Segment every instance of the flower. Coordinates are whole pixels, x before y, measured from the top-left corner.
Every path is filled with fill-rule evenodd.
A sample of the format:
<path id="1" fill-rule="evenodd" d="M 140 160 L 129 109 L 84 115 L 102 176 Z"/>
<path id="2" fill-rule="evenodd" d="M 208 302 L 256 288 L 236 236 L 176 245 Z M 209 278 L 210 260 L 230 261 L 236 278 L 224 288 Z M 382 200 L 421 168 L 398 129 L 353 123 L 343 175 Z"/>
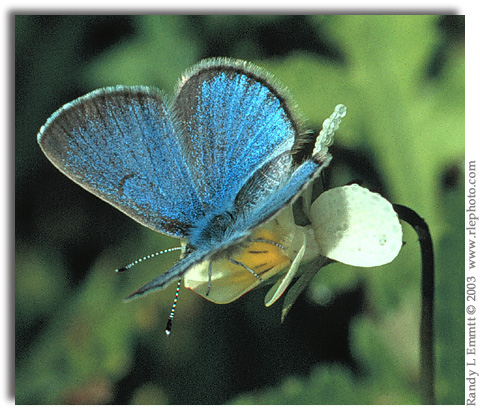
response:
<path id="1" fill-rule="evenodd" d="M 247 242 L 228 258 L 206 261 L 187 272 L 184 279 L 186 287 L 215 303 L 229 303 L 268 280 L 280 277 L 268 292 L 265 298 L 265 305 L 270 306 L 284 293 L 294 278 L 299 276 L 301 267 L 309 263 L 313 263 L 300 278 L 301 286 L 284 305 L 284 316 L 307 283 L 320 268 L 332 260 L 359 267 L 372 267 L 387 264 L 397 256 L 402 246 L 402 230 L 398 217 L 390 203 L 380 195 L 358 185 L 354 184 L 328 190 L 321 194 L 310 207 L 306 207 L 306 215 L 311 223 L 306 226 L 299 226 L 294 222 L 293 207 L 289 206 L 280 212 L 276 218 L 256 229 Z M 209 264 L 212 264 L 210 289 L 209 287 Z"/>

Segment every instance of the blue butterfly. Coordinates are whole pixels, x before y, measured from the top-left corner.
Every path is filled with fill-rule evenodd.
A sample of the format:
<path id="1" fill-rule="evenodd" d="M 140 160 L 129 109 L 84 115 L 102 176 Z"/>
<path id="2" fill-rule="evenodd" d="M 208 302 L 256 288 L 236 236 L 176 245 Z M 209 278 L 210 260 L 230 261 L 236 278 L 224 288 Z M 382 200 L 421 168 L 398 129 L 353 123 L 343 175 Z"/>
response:
<path id="1" fill-rule="evenodd" d="M 296 198 L 302 190 L 332 159 L 327 152 L 315 152 L 298 163 L 293 155 L 302 143 L 302 126 L 283 90 L 266 74 L 255 66 L 244 61 L 222 58 L 203 60 L 183 75 L 172 101 L 166 101 L 158 89 L 143 86 L 131 87 L 120 86 L 98 89 L 63 106 L 49 118 L 38 134 L 38 143 L 49 160 L 65 175 L 84 188 L 117 208 L 141 224 L 157 232 L 184 239 L 187 243 L 183 258 L 171 268 L 130 295 L 128 299 L 161 289 L 180 278 L 192 267 L 207 260 L 228 258 L 250 239 L 251 231 L 273 217 Z"/>

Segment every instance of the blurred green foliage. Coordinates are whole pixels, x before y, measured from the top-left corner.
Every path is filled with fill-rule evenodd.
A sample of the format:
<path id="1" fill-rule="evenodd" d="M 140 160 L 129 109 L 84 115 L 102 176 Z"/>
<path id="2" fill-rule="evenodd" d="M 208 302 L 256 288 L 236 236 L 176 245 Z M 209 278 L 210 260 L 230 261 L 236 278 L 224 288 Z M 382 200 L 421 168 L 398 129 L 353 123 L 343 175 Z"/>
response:
<path id="1" fill-rule="evenodd" d="M 264 289 L 255 290 L 230 305 L 213 305 L 187 290 L 181 292 L 172 336 L 168 339 L 162 333 L 175 290 L 171 288 L 125 305 L 121 299 L 171 265 L 176 256 L 165 255 L 119 276 L 113 270 L 143 255 L 175 245 L 176 241 L 148 231 L 73 184 L 48 163 L 36 143 L 36 132 L 52 112 L 68 101 L 97 87 L 120 84 L 155 85 L 171 94 L 181 73 L 204 57 L 227 56 L 249 60 L 266 69 L 286 86 L 315 131 L 338 103 L 345 103 L 349 111 L 338 133 L 327 178 L 331 187 L 360 179 L 365 186 L 417 211 L 429 224 L 436 252 L 436 393 L 440 404 L 463 404 L 463 301 L 464 17 L 403 16 L 15 16 L 15 160 L 16 176 L 15 391 L 17 404 L 419 404 L 419 365 L 420 265 L 418 241 L 410 226 L 404 225 L 404 247 L 396 260 L 385 267 L 362 269 L 333 264 L 323 269 L 293 308 L 284 325 L 280 324 L 281 302 L 268 309 L 263 306 Z"/>

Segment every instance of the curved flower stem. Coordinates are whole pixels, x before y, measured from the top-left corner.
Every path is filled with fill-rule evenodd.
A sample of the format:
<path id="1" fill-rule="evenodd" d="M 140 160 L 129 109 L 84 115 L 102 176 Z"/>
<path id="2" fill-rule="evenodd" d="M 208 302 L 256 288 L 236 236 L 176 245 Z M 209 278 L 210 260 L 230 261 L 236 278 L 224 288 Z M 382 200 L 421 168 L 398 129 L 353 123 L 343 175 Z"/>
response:
<path id="1" fill-rule="evenodd" d="M 435 398 L 434 381 L 435 377 L 434 354 L 434 256 L 432 239 L 429 230 L 428 226 L 422 218 L 415 212 L 411 209 L 402 205 L 394 204 L 393 206 L 400 219 L 410 224 L 416 232 L 420 242 L 422 266 L 422 304 L 420 334 L 420 383 L 423 404 L 431 405 L 435 404 Z"/>

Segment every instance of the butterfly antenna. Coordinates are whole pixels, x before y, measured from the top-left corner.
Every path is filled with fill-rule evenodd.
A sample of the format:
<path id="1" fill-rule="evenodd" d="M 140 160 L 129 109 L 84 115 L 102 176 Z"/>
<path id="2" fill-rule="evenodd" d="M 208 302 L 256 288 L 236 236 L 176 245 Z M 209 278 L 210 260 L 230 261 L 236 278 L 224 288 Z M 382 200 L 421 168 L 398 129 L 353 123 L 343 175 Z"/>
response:
<path id="1" fill-rule="evenodd" d="M 122 272 L 126 271 L 135 265 L 142 262 L 155 257 L 159 255 L 174 251 L 183 250 L 185 250 L 185 247 L 176 247 L 172 248 L 157 252 L 141 258 L 135 261 L 134 261 L 127 265 L 118 269 L 116 269 L 116 272 Z"/>
<path id="2" fill-rule="evenodd" d="M 179 292 L 181 284 L 181 279 L 180 277 L 177 283 L 176 291 L 172 307 L 167 323 L 165 330 L 166 335 L 169 336 L 171 333 L 173 320 L 176 307 L 178 299 Z"/>

